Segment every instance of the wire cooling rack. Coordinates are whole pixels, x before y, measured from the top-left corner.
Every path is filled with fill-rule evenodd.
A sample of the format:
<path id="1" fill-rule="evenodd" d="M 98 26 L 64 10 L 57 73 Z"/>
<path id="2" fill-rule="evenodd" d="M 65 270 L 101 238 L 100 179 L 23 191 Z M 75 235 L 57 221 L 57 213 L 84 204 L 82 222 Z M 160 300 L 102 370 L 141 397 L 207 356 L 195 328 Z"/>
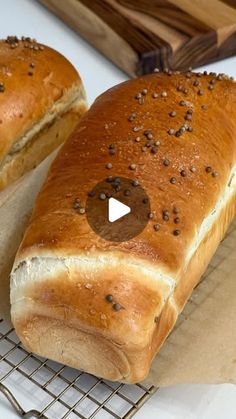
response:
<path id="1" fill-rule="evenodd" d="M 4 320 L 0 318 L 0 390 L 8 399 L 20 417 L 29 418 L 34 417 L 44 419 L 74 419 L 78 418 L 87 419 L 130 419 L 151 396 L 157 389 L 153 386 L 148 387 L 140 384 L 128 385 L 107 381 L 68 367 L 64 366 L 29 353 L 24 349 L 12 328 Z M 27 405 L 27 412 L 23 409 Z"/>

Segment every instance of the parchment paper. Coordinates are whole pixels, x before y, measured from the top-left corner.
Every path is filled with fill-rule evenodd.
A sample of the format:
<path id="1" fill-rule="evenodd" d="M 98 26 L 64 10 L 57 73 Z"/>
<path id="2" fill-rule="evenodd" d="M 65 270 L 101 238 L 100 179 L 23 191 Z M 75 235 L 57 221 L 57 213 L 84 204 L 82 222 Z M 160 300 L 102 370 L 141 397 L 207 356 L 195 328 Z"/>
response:
<path id="1" fill-rule="evenodd" d="M 225 238 L 221 243 L 206 272 L 201 282 L 195 289 L 191 298 L 180 316 L 172 333 L 167 339 L 152 365 L 151 370 L 146 382 L 159 386 L 166 386 L 183 383 L 206 383 L 210 384 L 223 383 L 236 383 L 236 219 L 230 226 Z"/>
<path id="2" fill-rule="evenodd" d="M 206 272 L 201 282 L 195 290 L 179 319 L 174 330 L 165 343 L 153 362 L 149 376 L 145 382 L 159 386 L 165 386 L 180 383 L 236 383 L 236 220 L 231 225 L 225 238 L 219 247 Z M 38 167 L 0 194 L 0 316 L 9 320 L 9 275 L 16 251 L 22 237 L 32 209 L 35 197 L 41 187 L 50 163 L 56 154 L 52 154 Z"/>
<path id="3" fill-rule="evenodd" d="M 21 241 L 34 204 L 35 198 L 45 178 L 45 176 L 52 161 L 55 157 L 58 151 L 56 150 L 41 163 L 37 168 L 33 170 L 1 192 L 0 193 L 0 317 L 10 321 L 9 284 L 9 276 L 17 249 Z"/>

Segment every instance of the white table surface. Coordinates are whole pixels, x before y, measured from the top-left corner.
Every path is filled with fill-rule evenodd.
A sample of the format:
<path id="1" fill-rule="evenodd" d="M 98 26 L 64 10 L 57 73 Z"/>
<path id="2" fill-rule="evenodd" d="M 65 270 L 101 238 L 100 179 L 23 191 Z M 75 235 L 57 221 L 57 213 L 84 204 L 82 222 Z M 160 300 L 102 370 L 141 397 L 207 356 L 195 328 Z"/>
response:
<path id="1" fill-rule="evenodd" d="M 78 70 L 84 82 L 90 105 L 96 96 L 111 86 L 127 79 L 127 75 L 117 68 L 79 36 L 49 12 L 35 0 L 0 0 L 1 19 L 0 32 L 0 39 L 8 35 L 29 36 L 35 38 L 43 43 L 48 44 L 63 53 L 74 65 Z M 236 419 L 236 386 L 228 384 L 222 385 L 181 385 L 160 389 L 143 407 L 134 417 L 137 419 Z M 236 77 L 236 56 L 211 65 L 205 66 L 204 69 L 216 72 L 225 72 Z M 0 419 L 16 419 L 15 415 L 7 407 L 0 395 Z"/>

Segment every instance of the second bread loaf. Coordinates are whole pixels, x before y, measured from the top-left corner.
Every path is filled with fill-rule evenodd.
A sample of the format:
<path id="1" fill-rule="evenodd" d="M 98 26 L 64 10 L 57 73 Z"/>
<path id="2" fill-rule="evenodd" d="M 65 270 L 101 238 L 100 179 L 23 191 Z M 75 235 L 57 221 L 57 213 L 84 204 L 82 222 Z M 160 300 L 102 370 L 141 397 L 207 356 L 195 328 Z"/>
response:
<path id="1" fill-rule="evenodd" d="M 57 147 L 66 140 L 87 108 L 85 93 L 81 79 L 77 72 L 70 62 L 58 52 L 27 37 L 18 38 L 10 35 L 7 39 L 0 41 L 0 190 L 36 166 Z"/>

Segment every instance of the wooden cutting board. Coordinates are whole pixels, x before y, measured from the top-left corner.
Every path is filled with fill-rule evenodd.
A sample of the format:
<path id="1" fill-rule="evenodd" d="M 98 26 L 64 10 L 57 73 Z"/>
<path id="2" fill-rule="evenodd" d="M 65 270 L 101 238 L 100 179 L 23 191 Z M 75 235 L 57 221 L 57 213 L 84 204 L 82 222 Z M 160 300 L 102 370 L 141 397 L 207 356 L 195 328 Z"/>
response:
<path id="1" fill-rule="evenodd" d="M 236 0 L 102 0 L 39 0 L 44 4 L 122 69 L 131 76 L 149 73 L 156 67 L 162 70 L 166 68 L 173 69 L 186 69 L 190 67 L 194 67 L 227 57 L 236 53 Z"/>

